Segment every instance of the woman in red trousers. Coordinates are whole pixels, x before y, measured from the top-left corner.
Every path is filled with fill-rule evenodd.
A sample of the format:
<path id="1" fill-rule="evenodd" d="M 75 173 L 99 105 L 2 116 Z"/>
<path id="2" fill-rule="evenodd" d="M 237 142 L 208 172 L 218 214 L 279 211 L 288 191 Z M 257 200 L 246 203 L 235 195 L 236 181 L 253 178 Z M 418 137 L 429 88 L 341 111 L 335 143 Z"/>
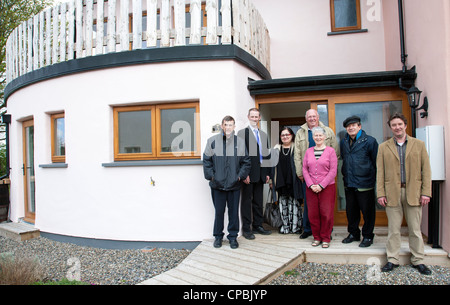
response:
<path id="1" fill-rule="evenodd" d="M 306 185 L 306 194 L 308 209 L 308 215 L 311 225 L 312 232 L 314 239 L 312 246 L 318 246 L 322 243 L 322 248 L 328 248 L 330 242 L 334 219 L 334 212 L 336 188 L 335 187 L 335 179 L 337 172 L 337 159 L 335 151 L 333 148 L 325 145 L 325 131 L 320 127 L 316 127 L 311 130 L 316 146 L 310 148 L 306 151 L 303 163 L 303 175 Z"/>

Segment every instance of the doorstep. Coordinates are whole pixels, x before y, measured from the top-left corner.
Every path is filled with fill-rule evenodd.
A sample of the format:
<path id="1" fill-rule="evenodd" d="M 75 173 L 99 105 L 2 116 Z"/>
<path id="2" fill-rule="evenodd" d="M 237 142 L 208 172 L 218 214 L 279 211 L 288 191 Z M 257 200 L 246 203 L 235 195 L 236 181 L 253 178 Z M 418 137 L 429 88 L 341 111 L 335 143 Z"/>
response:
<path id="1" fill-rule="evenodd" d="M 12 239 L 18 241 L 22 241 L 31 239 L 36 238 L 40 236 L 40 231 L 34 227 L 34 225 L 26 223 L 2 222 L 4 223 L 0 223 L 0 236 Z"/>

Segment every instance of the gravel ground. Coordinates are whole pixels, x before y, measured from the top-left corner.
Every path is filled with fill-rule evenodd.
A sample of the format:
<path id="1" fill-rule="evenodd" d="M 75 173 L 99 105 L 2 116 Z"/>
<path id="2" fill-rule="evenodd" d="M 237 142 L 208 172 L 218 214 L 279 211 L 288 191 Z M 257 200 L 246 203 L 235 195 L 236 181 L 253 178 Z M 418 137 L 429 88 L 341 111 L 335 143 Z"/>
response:
<path id="1" fill-rule="evenodd" d="M 79 262 L 81 280 L 95 285 L 134 285 L 177 266 L 180 262 L 190 254 L 190 250 L 170 250 L 157 248 L 148 250 L 114 250 L 85 247 L 72 244 L 53 241 L 42 237 L 22 242 L 0 237 L 0 252 L 13 252 L 17 255 L 32 255 L 37 257 L 46 270 L 46 280 L 59 280 L 67 277 L 68 272 L 75 269 L 75 264 L 68 260 L 74 258 L 75 262 Z M 271 281 L 270 285 L 371 285 L 375 284 L 386 285 L 450 285 L 450 268 L 438 266 L 429 266 L 433 274 L 429 276 L 422 275 L 415 269 L 409 266 L 401 266 L 388 273 L 381 273 L 375 266 L 304 263 Z"/>
<path id="2" fill-rule="evenodd" d="M 17 255 L 31 255 L 36 256 L 46 272 L 46 280 L 60 280 L 67 277 L 67 274 L 73 274 L 79 261 L 80 271 L 80 280 L 95 285 L 133 285 L 171 269 L 178 265 L 183 259 L 189 255 L 190 250 L 171 250 L 161 249 L 139 250 L 117 250 L 103 249 L 79 246 L 74 244 L 57 242 L 43 237 L 21 242 L 14 241 L 0 236 L 0 253 L 5 252 L 13 252 Z"/>
<path id="3" fill-rule="evenodd" d="M 286 272 L 271 282 L 270 285 L 450 285 L 450 268 L 438 266 L 428 266 L 432 273 L 430 276 L 420 274 L 417 270 L 408 265 L 402 265 L 390 272 L 381 272 L 373 266 L 349 264 L 350 265 L 308 263 L 304 263 L 295 268 Z"/>

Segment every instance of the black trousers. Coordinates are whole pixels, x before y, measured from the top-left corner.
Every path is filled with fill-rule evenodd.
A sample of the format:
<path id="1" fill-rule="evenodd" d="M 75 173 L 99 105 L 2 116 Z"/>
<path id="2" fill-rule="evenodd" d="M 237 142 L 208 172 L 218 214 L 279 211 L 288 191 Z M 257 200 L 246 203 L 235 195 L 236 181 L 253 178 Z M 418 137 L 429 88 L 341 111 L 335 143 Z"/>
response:
<path id="1" fill-rule="evenodd" d="M 225 210 L 228 206 L 228 233 L 227 238 L 230 240 L 236 239 L 238 235 L 239 229 L 239 204 L 240 190 L 228 191 L 224 191 L 215 189 L 211 189 L 211 193 L 213 202 L 215 209 L 215 218 L 213 232 L 213 236 L 217 238 L 223 238 L 224 234 L 224 222 Z"/>
<path id="2" fill-rule="evenodd" d="M 251 232 L 253 227 L 254 228 L 262 226 L 263 220 L 263 182 L 256 182 L 258 183 L 243 184 L 242 189 L 241 207 L 242 229 L 245 232 Z"/>
<path id="3" fill-rule="evenodd" d="M 355 188 L 345 188 L 346 204 L 346 211 L 348 223 L 348 232 L 356 237 L 360 236 L 361 232 L 359 228 L 360 216 L 362 211 L 364 223 L 362 229 L 362 234 L 363 238 L 373 239 L 374 235 L 373 232 L 375 224 L 375 217 L 376 213 L 375 208 L 375 193 L 374 189 L 360 192 Z"/>

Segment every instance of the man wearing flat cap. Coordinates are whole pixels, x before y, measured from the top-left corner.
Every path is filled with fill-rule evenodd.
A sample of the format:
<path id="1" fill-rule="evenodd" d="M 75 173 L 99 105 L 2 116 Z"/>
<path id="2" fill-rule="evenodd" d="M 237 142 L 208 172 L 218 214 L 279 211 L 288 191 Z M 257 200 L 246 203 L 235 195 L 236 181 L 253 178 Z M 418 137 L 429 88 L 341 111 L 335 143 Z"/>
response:
<path id="1" fill-rule="evenodd" d="M 361 240 L 361 230 L 359 229 L 360 217 L 361 211 L 363 216 L 364 222 L 362 229 L 362 235 L 363 239 L 359 245 L 361 247 L 369 247 L 373 242 L 374 235 L 373 233 L 375 222 L 375 195 L 376 173 L 376 162 L 378 150 L 378 144 L 375 138 L 366 134 L 362 129 L 360 116 L 351 116 L 344 120 L 343 125 L 347 132 L 344 137 L 340 142 L 340 152 L 343 162 L 341 171 L 342 172 L 345 190 L 346 206 L 346 211 L 348 223 L 348 229 L 349 235 L 341 242 L 348 243 Z"/>

